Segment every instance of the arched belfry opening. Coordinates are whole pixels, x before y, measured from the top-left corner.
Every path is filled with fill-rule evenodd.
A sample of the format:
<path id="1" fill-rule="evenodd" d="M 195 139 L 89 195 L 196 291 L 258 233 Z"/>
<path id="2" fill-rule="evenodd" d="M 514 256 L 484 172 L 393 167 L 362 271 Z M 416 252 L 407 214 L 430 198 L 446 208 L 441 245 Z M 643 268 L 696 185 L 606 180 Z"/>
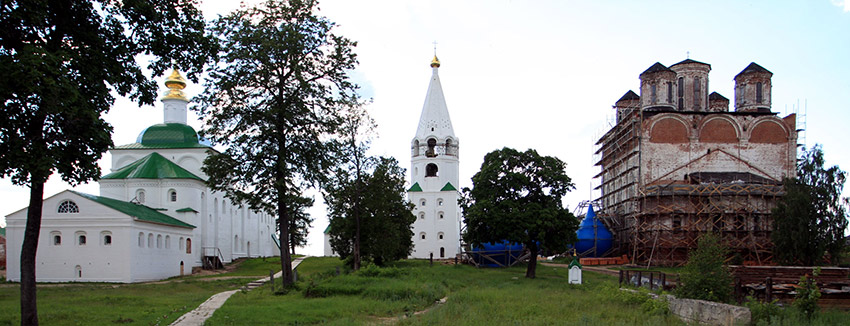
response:
<path id="1" fill-rule="evenodd" d="M 427 144 L 428 148 L 426 152 L 426 156 L 429 157 L 433 157 L 437 156 L 435 148 L 436 146 L 436 139 L 432 138 L 427 139 Z"/>
<path id="2" fill-rule="evenodd" d="M 452 141 L 450 138 L 446 140 L 445 145 L 445 151 L 446 155 L 454 155 L 454 153 L 452 149 Z"/>
<path id="3" fill-rule="evenodd" d="M 415 140 L 414 142 L 413 155 L 414 157 L 420 155 L 420 144 L 419 140 Z"/>
<path id="4" fill-rule="evenodd" d="M 426 177 L 437 177 L 438 175 L 438 167 L 436 164 L 432 163 L 431 163 L 426 166 Z"/>

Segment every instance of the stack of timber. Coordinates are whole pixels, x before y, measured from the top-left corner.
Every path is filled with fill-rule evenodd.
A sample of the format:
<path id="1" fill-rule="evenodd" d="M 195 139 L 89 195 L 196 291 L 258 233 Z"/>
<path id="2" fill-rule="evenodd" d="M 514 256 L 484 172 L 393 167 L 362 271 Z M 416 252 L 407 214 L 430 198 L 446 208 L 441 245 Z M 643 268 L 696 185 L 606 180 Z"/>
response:
<path id="1" fill-rule="evenodd" d="M 750 295 L 759 299 L 767 301 L 774 299 L 784 302 L 791 302 L 796 294 L 797 284 L 805 274 L 811 280 L 815 267 L 787 266 L 730 266 L 730 271 L 735 279 L 736 289 L 736 294 L 739 298 L 746 295 Z M 818 302 L 820 306 L 829 307 L 850 308 L 850 269 L 837 267 L 820 267 L 820 274 L 814 280 L 821 291 L 822 296 Z"/>
<path id="2" fill-rule="evenodd" d="M 629 259 L 628 259 L 627 255 L 623 255 L 619 257 L 592 258 L 580 258 L 580 264 L 584 266 L 601 265 L 621 265 L 629 263 Z"/>

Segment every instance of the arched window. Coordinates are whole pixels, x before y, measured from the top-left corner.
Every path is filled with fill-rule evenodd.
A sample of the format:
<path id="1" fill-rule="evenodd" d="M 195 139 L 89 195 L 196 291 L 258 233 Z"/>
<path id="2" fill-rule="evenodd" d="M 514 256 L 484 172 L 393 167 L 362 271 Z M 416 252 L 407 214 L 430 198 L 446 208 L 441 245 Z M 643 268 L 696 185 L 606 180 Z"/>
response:
<path id="1" fill-rule="evenodd" d="M 425 214 L 424 212 L 420 212 L 419 214 L 419 218 L 424 220 L 425 218 Z"/>
<path id="2" fill-rule="evenodd" d="M 447 139 L 445 143 L 445 151 L 446 155 L 453 155 L 453 151 L 451 150 L 452 146 L 452 141 L 451 139 Z"/>
<path id="3" fill-rule="evenodd" d="M 78 241 L 77 244 L 80 246 L 85 246 L 87 242 L 86 234 L 87 233 L 83 231 L 79 231 L 75 234 Z"/>
<path id="4" fill-rule="evenodd" d="M 101 234 L 102 244 L 105 246 L 111 246 L 112 244 L 112 237 L 111 232 L 107 231 L 102 231 Z"/>
<path id="5" fill-rule="evenodd" d="M 79 213 L 79 209 L 78 205 L 74 202 L 70 200 L 66 200 L 62 202 L 61 202 L 57 210 L 57 213 Z"/>
<path id="6" fill-rule="evenodd" d="M 145 194 L 144 190 L 140 189 L 138 189 L 136 195 L 136 199 L 140 205 L 145 203 Z"/>
<path id="7" fill-rule="evenodd" d="M 442 247 L 440 249 L 440 257 L 443 258 L 445 257 L 445 249 L 446 248 Z"/>
<path id="8" fill-rule="evenodd" d="M 192 246 L 191 245 L 192 243 L 190 238 L 187 238 L 186 241 L 186 252 L 187 254 L 191 254 L 192 250 Z"/>
<path id="9" fill-rule="evenodd" d="M 441 198 L 437 200 L 437 202 L 438 206 L 442 206 L 443 204 L 443 198 L 442 200 Z"/>
<path id="10" fill-rule="evenodd" d="M 683 77 L 679 77 L 678 80 L 677 90 L 678 102 L 678 110 L 682 112 L 684 104 L 683 100 L 684 86 L 684 82 Z"/>
<path id="11" fill-rule="evenodd" d="M 162 235 L 157 235 L 156 240 L 156 245 L 157 249 L 161 249 L 162 247 Z"/>
<path id="12" fill-rule="evenodd" d="M 652 105 L 657 103 L 657 95 L 656 84 L 652 83 L 650 87 L 651 93 L 651 97 L 650 97 Z"/>
<path id="13" fill-rule="evenodd" d="M 673 89 L 673 83 L 671 82 L 667 82 L 667 103 L 672 103 Z"/>
<path id="14" fill-rule="evenodd" d="M 763 86 L 761 82 L 757 82 L 756 85 L 756 103 L 762 103 L 763 99 Z"/>
<path id="15" fill-rule="evenodd" d="M 695 77 L 693 83 L 693 101 L 694 109 L 697 109 L 696 110 L 700 109 L 700 86 L 701 80 L 699 77 Z"/>
<path id="16" fill-rule="evenodd" d="M 426 167 L 426 177 L 434 177 L 438 176 L 438 167 L 437 165 L 433 163 L 429 163 Z"/>
<path id="17" fill-rule="evenodd" d="M 423 232 L 421 233 L 420 234 L 421 240 L 425 240 L 426 238 L 426 234 L 427 233 Z"/>
<path id="18" fill-rule="evenodd" d="M 438 238 L 439 240 L 443 240 L 444 236 L 443 232 L 439 232 L 438 234 Z"/>
<path id="19" fill-rule="evenodd" d="M 182 237 L 180 237 L 178 243 L 179 249 L 181 252 L 184 248 L 184 238 Z"/>
<path id="20" fill-rule="evenodd" d="M 234 236 L 233 251 L 236 252 L 238 251 L 238 243 L 239 245 L 238 235 L 236 235 Z"/>
<path id="21" fill-rule="evenodd" d="M 436 146 L 436 139 L 432 138 L 431 138 L 427 140 L 427 144 L 428 148 L 426 152 L 426 156 L 428 157 L 432 157 L 436 156 L 435 148 Z"/>
<path id="22" fill-rule="evenodd" d="M 139 247 L 143 247 L 144 245 L 144 233 L 140 232 L 138 236 L 138 245 Z"/>
<path id="23" fill-rule="evenodd" d="M 175 190 L 173 189 L 169 191 L 169 200 L 172 202 L 176 202 L 177 200 L 177 194 Z"/>
<path id="24" fill-rule="evenodd" d="M 149 233 L 148 236 L 147 246 L 148 248 L 152 248 L 154 245 L 154 237 L 152 233 Z"/>
<path id="25" fill-rule="evenodd" d="M 439 219 L 443 219 L 444 218 L 444 214 L 443 212 L 439 212 L 438 215 Z"/>
<path id="26" fill-rule="evenodd" d="M 426 201 L 425 199 L 421 199 L 420 204 L 420 206 L 424 207 L 426 205 Z"/>
<path id="27" fill-rule="evenodd" d="M 166 235 L 165 240 L 165 249 L 170 249 L 170 236 L 168 235 Z"/>
<path id="28" fill-rule="evenodd" d="M 53 241 L 52 242 L 54 246 L 60 246 L 61 244 L 62 239 L 61 238 L 61 232 L 57 231 L 53 231 L 52 233 L 51 231 L 51 237 Z"/>

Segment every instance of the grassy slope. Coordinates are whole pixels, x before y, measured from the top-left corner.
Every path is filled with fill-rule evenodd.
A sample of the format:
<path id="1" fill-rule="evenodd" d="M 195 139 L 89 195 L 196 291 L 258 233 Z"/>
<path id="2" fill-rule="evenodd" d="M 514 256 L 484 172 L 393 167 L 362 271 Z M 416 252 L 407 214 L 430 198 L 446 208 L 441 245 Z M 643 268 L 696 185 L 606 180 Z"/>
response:
<path id="1" fill-rule="evenodd" d="M 298 268 L 301 279 L 299 289 L 282 296 L 272 296 L 270 288 L 263 288 L 247 293 L 237 293 L 208 321 L 206 325 L 237 325 L 249 321 L 253 325 L 318 323 L 341 324 L 364 324 L 380 322 L 432 307 L 435 300 L 447 296 L 448 301 L 424 314 L 401 320 L 401 324 L 540 324 L 635 325 L 681 325 L 676 318 L 663 315 L 653 315 L 644 311 L 638 303 L 631 303 L 617 298 L 616 280 L 612 277 L 591 273 L 584 273 L 585 285 L 567 285 L 565 268 L 538 267 L 538 279 L 530 280 L 524 278 L 524 268 L 497 269 L 477 269 L 467 266 L 442 265 L 430 267 L 424 261 L 406 261 L 398 263 L 397 268 L 383 269 L 385 276 L 369 277 L 353 274 L 330 276 L 340 263 L 336 258 L 309 258 Z M 305 293 L 310 293 L 310 297 L 305 299 Z"/>

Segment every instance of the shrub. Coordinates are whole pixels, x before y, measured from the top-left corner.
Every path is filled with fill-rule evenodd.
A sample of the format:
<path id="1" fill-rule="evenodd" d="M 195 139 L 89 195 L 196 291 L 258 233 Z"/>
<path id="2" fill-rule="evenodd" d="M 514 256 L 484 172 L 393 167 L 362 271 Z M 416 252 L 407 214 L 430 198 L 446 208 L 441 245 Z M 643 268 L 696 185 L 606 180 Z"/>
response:
<path id="1" fill-rule="evenodd" d="M 804 317 L 808 320 L 811 320 L 817 313 L 819 309 L 817 302 L 821 295 L 820 291 L 814 279 L 816 277 L 820 274 L 820 268 L 815 268 L 811 280 L 805 275 L 801 277 L 798 285 L 797 292 L 793 306 L 799 311 L 800 315 Z"/>
<path id="2" fill-rule="evenodd" d="M 777 319 L 781 320 L 785 318 L 784 310 L 777 304 L 778 300 L 775 299 L 771 302 L 760 302 L 756 299 L 752 297 L 747 297 L 748 301 L 744 304 L 751 312 L 751 325 L 770 325 L 773 319 Z"/>
<path id="3" fill-rule="evenodd" d="M 688 260 L 682 271 L 680 278 L 680 283 L 675 292 L 678 297 L 721 302 L 729 302 L 732 296 L 731 276 L 723 263 L 729 249 L 723 244 L 718 236 L 712 233 L 707 233 L 700 237 L 697 248 L 689 253 Z"/>

